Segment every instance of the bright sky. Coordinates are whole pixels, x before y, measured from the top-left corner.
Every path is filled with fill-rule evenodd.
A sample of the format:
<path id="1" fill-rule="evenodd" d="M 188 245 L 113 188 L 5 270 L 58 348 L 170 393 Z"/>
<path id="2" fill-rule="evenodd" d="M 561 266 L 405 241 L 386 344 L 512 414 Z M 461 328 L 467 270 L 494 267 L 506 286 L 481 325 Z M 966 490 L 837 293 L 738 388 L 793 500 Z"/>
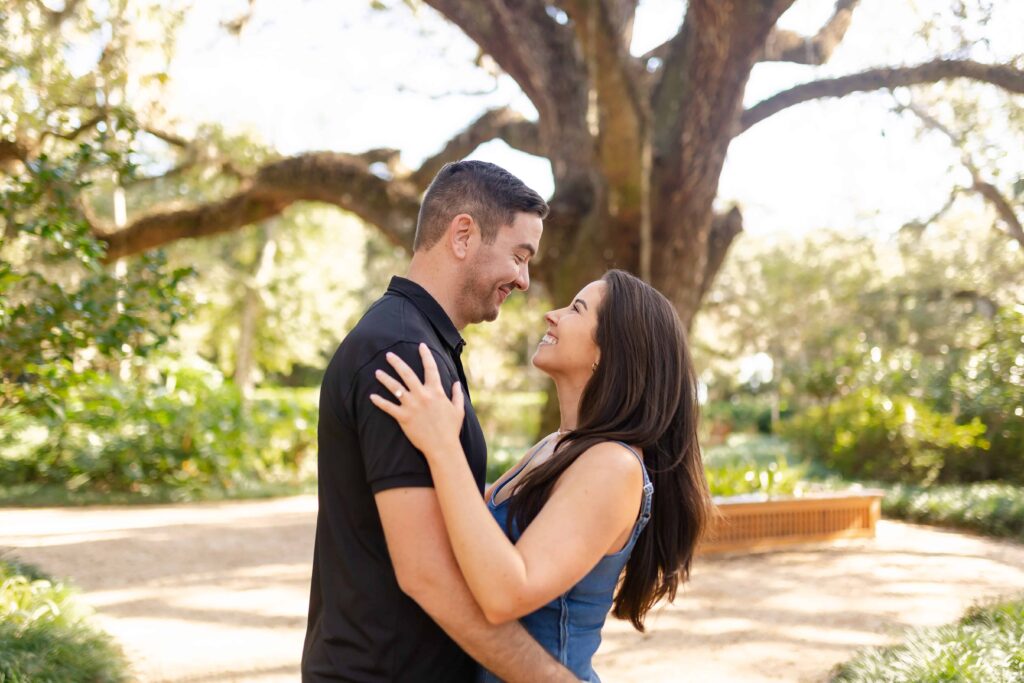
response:
<path id="1" fill-rule="evenodd" d="M 477 52 L 473 42 L 427 7 L 415 15 L 399 0 L 390 11 L 371 11 L 369 1 L 256 0 L 256 13 L 240 40 L 226 35 L 217 22 L 244 12 L 245 1 L 197 2 L 183 29 L 172 73 L 173 90 L 166 106 L 184 122 L 219 121 L 230 129 L 253 131 L 284 154 L 325 149 L 356 152 L 375 147 L 397 147 L 413 168 L 487 108 L 510 105 L 531 117 L 534 110 L 509 77 L 491 78 L 471 65 Z M 947 141 L 935 134 L 918 140 L 914 123 L 891 112 L 893 97 L 883 92 L 799 105 L 762 122 L 733 142 L 722 177 L 720 200 L 740 202 L 748 232 L 804 231 L 824 227 L 889 230 L 938 210 L 958 176 L 949 173 L 957 158 Z M 924 61 L 935 55 L 907 49 L 922 14 L 949 6 L 947 0 L 895 3 L 884 0 L 863 0 L 844 42 L 825 68 L 773 63 L 757 65 L 747 89 L 748 105 L 799 82 L 876 66 Z M 638 54 L 663 41 L 678 29 L 683 3 L 670 0 L 646 0 L 638 14 L 633 51 Z M 503 165 L 544 194 L 553 191 L 549 164 L 494 141 L 473 155 Z M 798 0 L 781 25 L 806 33 L 814 33 L 832 12 L 833 0 Z M 1012 53 L 1012 22 L 1003 20 L 987 28 L 995 55 Z M 1020 19 L 1022 3 L 994 0 Z"/>

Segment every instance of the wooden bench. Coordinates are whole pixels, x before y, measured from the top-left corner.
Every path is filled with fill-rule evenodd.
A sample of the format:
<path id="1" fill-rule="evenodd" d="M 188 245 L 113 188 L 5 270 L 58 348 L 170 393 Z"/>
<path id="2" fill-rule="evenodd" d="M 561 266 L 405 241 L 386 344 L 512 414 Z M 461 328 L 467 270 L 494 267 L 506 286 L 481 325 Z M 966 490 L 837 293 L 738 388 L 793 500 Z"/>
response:
<path id="1" fill-rule="evenodd" d="M 698 554 L 708 554 L 755 550 L 845 538 L 874 537 L 884 492 L 875 490 L 860 491 L 760 500 L 720 498 L 715 500 L 721 515 L 698 548 Z"/>

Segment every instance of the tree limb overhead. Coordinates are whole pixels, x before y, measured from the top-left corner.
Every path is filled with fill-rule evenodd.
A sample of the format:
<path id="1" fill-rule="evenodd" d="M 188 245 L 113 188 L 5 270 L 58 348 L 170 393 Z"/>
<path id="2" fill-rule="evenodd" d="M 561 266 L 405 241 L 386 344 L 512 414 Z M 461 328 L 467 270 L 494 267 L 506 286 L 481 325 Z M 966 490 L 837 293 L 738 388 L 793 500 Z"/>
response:
<path id="1" fill-rule="evenodd" d="M 555 176 L 573 172 L 572 167 L 590 163 L 590 140 L 587 125 L 587 71 L 572 28 L 557 21 L 549 5 L 541 0 L 425 0 L 428 4 L 458 26 L 507 73 L 513 78 L 537 109 L 541 138 L 549 150 Z"/>
<path id="2" fill-rule="evenodd" d="M 730 245 L 743 230 L 743 220 L 742 215 L 738 207 L 734 206 L 724 214 L 716 214 L 713 219 L 708 241 L 708 256 L 701 288 L 700 298 L 703 300 L 712 285 L 717 274 L 723 264 Z"/>
<path id="3" fill-rule="evenodd" d="M 110 261 L 158 247 L 180 239 L 207 236 L 230 231 L 275 216 L 296 201 L 320 201 L 340 207 L 379 227 L 390 242 L 410 250 L 419 208 L 418 193 L 410 182 L 380 178 L 369 170 L 371 161 L 361 156 L 327 152 L 318 152 L 295 156 L 267 164 L 237 192 L 223 200 L 190 208 L 159 210 L 139 218 L 121 230 L 109 231 L 98 225 L 93 226 L 97 237 L 108 245 L 106 260 Z"/>
<path id="4" fill-rule="evenodd" d="M 981 196 L 993 206 L 999 216 L 1006 225 L 1006 233 L 1024 247 L 1024 226 L 1019 218 L 1013 205 L 1002 193 L 998 188 L 983 177 L 980 170 L 971 157 L 965 150 L 961 149 L 961 162 L 971 175 L 972 181 L 972 190 Z M 941 133 L 950 140 L 955 147 L 963 148 L 963 138 L 957 135 L 933 116 L 915 104 L 911 104 L 902 108 L 914 113 L 928 128 Z"/>
<path id="5" fill-rule="evenodd" d="M 780 61 L 811 65 L 823 65 L 830 59 L 834 50 L 843 39 L 851 23 L 853 12 L 860 0 L 838 0 L 833 14 L 826 24 L 813 36 L 807 37 L 792 31 L 776 29 L 769 35 L 761 61 Z"/>
<path id="6" fill-rule="evenodd" d="M 537 156 L 546 156 L 545 151 L 540 142 L 537 125 L 511 109 L 507 107 L 488 111 L 450 140 L 440 152 L 424 161 L 421 167 L 413 173 L 411 180 L 418 188 L 425 189 L 444 164 L 461 159 L 470 154 L 482 144 L 495 139 L 500 139 L 513 148 Z"/>
<path id="7" fill-rule="evenodd" d="M 920 65 L 905 67 L 879 68 L 841 77 L 809 82 L 799 85 L 768 98 L 750 108 L 743 113 L 739 132 L 744 132 L 757 123 L 787 108 L 812 100 L 833 97 L 837 98 L 858 92 L 864 92 L 930 83 L 957 78 L 966 78 L 993 84 L 1013 93 L 1024 94 L 1024 72 L 1009 65 L 990 65 L 968 60 L 937 60 Z"/>

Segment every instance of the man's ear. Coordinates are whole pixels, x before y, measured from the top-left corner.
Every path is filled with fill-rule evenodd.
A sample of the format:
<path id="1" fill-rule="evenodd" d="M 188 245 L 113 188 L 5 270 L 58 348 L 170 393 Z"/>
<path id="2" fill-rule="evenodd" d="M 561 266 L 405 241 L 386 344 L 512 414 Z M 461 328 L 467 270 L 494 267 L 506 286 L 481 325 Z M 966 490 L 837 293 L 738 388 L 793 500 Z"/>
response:
<path id="1" fill-rule="evenodd" d="M 475 244 L 479 239 L 479 229 L 476 222 L 470 214 L 462 213 L 454 217 L 449 226 L 447 235 L 450 248 L 457 259 L 465 259 L 471 252 Z"/>

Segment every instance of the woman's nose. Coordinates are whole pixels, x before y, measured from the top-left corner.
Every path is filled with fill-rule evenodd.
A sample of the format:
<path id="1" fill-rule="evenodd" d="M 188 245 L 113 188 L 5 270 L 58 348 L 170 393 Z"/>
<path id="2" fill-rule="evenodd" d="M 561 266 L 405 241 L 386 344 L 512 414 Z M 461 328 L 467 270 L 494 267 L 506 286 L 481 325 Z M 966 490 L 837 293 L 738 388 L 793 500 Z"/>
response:
<path id="1" fill-rule="evenodd" d="M 544 316 L 545 321 L 551 325 L 556 327 L 558 319 L 557 316 L 557 311 L 553 310 L 546 313 Z"/>

